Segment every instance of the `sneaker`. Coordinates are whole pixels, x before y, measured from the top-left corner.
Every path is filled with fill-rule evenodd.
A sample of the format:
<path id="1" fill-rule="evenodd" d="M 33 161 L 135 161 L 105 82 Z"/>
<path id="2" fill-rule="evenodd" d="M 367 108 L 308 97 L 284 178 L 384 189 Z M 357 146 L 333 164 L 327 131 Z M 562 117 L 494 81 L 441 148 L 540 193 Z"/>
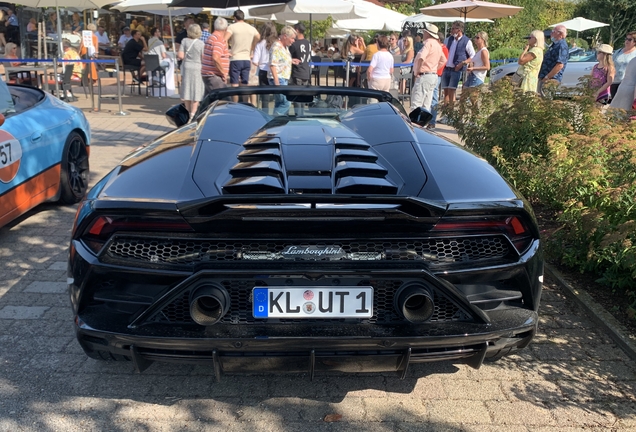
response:
<path id="1" fill-rule="evenodd" d="M 427 124 L 429 125 L 426 125 L 426 129 L 432 131 L 436 130 L 435 129 L 435 125 L 431 124 Z"/>
<path id="2" fill-rule="evenodd" d="M 133 77 L 132 80 L 133 83 L 138 84 L 141 82 L 135 77 Z"/>

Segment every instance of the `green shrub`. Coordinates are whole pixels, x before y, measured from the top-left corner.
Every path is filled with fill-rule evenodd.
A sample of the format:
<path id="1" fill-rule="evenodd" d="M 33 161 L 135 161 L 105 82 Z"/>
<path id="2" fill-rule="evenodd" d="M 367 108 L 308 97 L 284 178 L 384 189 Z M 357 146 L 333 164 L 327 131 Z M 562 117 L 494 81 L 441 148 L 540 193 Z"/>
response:
<path id="1" fill-rule="evenodd" d="M 486 159 L 493 165 L 534 204 L 539 204 L 555 211 L 561 228 L 544 241 L 548 255 L 553 259 L 577 269 L 597 273 L 601 282 L 624 293 L 632 313 L 636 313 L 636 122 L 629 122 L 623 113 L 603 113 L 594 103 L 589 93 L 569 99 L 557 100 L 549 97 L 543 98 L 513 89 L 508 80 L 499 80 L 490 89 L 483 87 L 463 91 L 461 99 L 453 108 L 443 106 L 442 111 L 457 130 L 465 145 Z"/>
<path id="2" fill-rule="evenodd" d="M 524 49 L 511 48 L 503 47 L 504 48 L 499 48 L 489 53 L 490 55 L 490 59 L 493 60 L 516 59 L 520 56 Z"/>

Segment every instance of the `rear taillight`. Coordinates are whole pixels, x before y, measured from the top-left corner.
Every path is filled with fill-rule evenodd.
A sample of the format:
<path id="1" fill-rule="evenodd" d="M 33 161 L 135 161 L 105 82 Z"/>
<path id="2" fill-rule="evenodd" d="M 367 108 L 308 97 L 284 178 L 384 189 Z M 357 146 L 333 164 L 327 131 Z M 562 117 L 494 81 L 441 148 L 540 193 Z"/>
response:
<path id="1" fill-rule="evenodd" d="M 90 224 L 82 236 L 83 241 L 94 253 L 98 253 L 110 237 L 117 232 L 139 232 L 143 233 L 154 232 L 192 232 L 193 230 L 189 224 L 181 220 L 126 218 L 110 216 L 100 216 L 93 220 Z"/>
<path id="2" fill-rule="evenodd" d="M 533 239 L 532 234 L 524 221 L 520 218 L 516 216 L 501 217 L 484 219 L 444 219 L 435 225 L 432 231 L 437 232 L 471 234 L 504 234 L 511 242 L 519 254 L 523 253 L 530 245 Z"/>

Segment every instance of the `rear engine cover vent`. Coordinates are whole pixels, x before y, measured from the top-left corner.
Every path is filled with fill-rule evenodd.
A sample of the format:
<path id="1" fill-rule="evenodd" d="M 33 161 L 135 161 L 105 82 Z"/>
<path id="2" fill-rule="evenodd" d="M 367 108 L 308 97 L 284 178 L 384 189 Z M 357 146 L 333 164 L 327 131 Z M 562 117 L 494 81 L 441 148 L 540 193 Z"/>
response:
<path id="1" fill-rule="evenodd" d="M 355 141 L 349 142 L 344 141 L 335 143 L 335 168 L 334 173 L 335 193 L 344 194 L 397 194 L 397 186 L 391 182 L 386 177 L 389 171 L 377 162 L 378 156 L 366 142 Z"/>
<path id="2" fill-rule="evenodd" d="M 389 171 L 378 162 L 379 156 L 368 143 L 348 130 L 352 136 L 334 138 L 340 130 L 335 130 L 325 125 L 318 126 L 314 123 L 305 126 L 300 122 L 291 122 L 285 126 L 275 128 L 276 134 L 266 133 L 262 130 L 252 137 L 243 145 L 244 149 L 237 155 L 238 161 L 228 172 L 232 177 L 223 187 L 224 193 L 229 194 L 388 194 L 395 195 L 399 189 L 387 176 Z"/>
<path id="3" fill-rule="evenodd" d="M 250 139 L 243 145 L 245 149 L 237 155 L 239 162 L 229 170 L 233 178 L 223 186 L 224 191 L 229 193 L 260 194 L 276 194 L 285 193 L 284 180 L 280 142 L 278 138 L 266 137 L 256 137 Z"/>

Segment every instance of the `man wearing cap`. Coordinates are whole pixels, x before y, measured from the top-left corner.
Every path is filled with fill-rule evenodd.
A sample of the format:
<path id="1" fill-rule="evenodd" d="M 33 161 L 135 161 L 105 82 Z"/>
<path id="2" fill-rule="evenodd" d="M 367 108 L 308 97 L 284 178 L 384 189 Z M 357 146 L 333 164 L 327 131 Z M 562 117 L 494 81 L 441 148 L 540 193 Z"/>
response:
<path id="1" fill-rule="evenodd" d="M 464 22 L 460 21 L 456 21 L 452 23 L 451 34 L 445 41 L 449 54 L 445 68 L 442 75 L 441 84 L 444 91 L 444 99 L 445 103 L 451 104 L 455 102 L 456 92 L 463 70 L 467 63 L 467 60 L 471 58 L 475 55 L 475 50 L 471 41 L 464 33 Z"/>
<path id="2" fill-rule="evenodd" d="M 560 83 L 568 60 L 569 53 L 569 49 L 565 39 L 567 34 L 567 29 L 562 25 L 558 25 L 551 31 L 551 39 L 553 43 L 545 53 L 539 74 L 539 78 L 538 93 L 543 95 L 543 86 L 551 80 L 555 80 Z"/>
<path id="3" fill-rule="evenodd" d="M 133 38 L 131 34 L 131 29 L 128 27 L 124 27 L 122 31 L 123 31 L 123 33 L 120 37 L 118 43 L 119 47 L 123 50 L 128 42 L 129 41 Z"/>
<path id="4" fill-rule="evenodd" d="M 233 15 L 236 21 L 227 28 L 226 39 L 231 47 L 230 76 L 230 83 L 232 87 L 238 87 L 239 85 L 247 85 L 251 68 L 251 60 L 252 54 L 256 45 L 260 40 L 260 35 L 254 27 L 244 22 L 244 12 L 240 9 L 235 11 Z"/>
<path id="5" fill-rule="evenodd" d="M 443 67 L 446 62 L 446 57 L 439 42 L 438 29 L 434 24 L 425 23 L 423 34 L 424 41 L 422 49 L 416 55 L 414 62 L 413 72 L 415 77 L 415 81 L 413 85 L 411 97 L 411 110 L 420 107 L 430 112 L 432 102 L 433 94 L 438 82 L 438 77 L 437 72 L 439 68 Z"/>

